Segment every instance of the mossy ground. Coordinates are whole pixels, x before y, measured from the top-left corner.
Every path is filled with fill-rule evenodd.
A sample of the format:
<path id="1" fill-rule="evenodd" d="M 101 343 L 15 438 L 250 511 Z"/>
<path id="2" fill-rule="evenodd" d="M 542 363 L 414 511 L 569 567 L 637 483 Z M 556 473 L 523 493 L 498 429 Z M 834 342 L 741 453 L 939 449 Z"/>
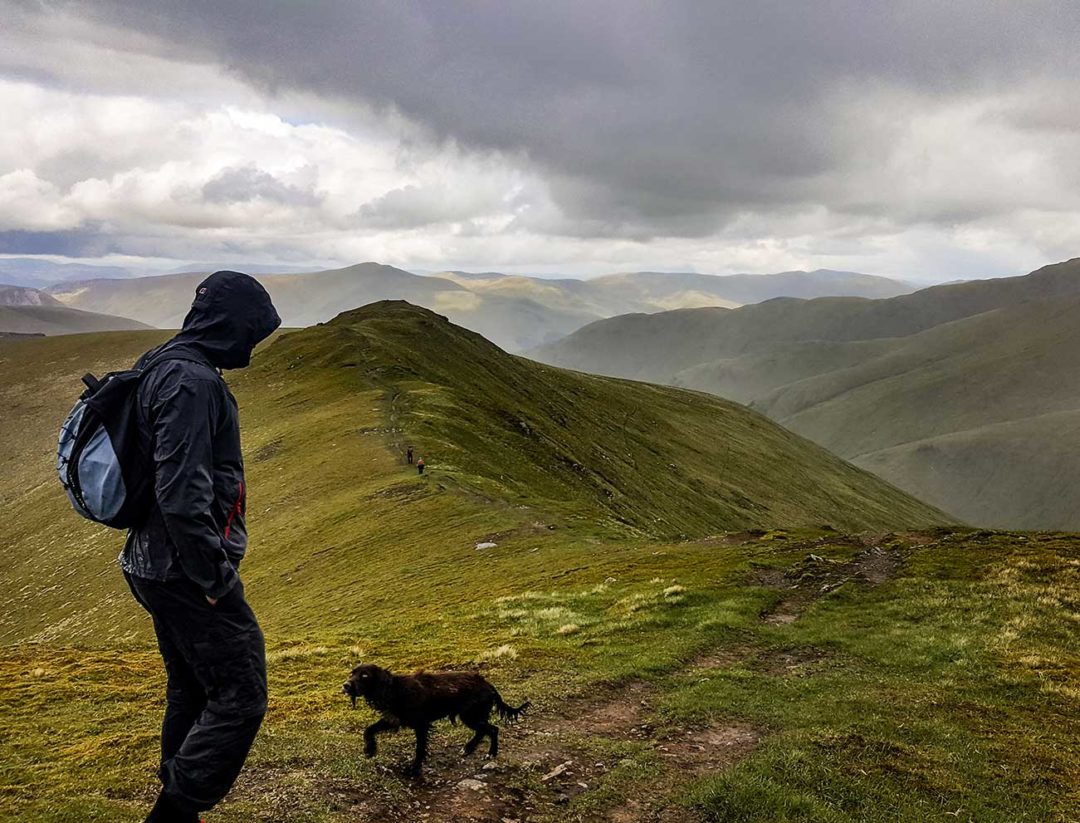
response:
<path id="1" fill-rule="evenodd" d="M 500 425 L 490 423 L 507 408 L 488 396 L 521 361 L 499 362 L 463 389 L 448 371 L 464 352 L 446 347 L 437 369 L 381 349 L 389 335 L 330 327 L 282 339 L 232 382 L 241 404 L 250 484 L 251 553 L 243 569 L 248 593 L 268 635 L 272 705 L 238 788 L 210 821 L 319 821 L 461 819 L 445 775 L 470 776 L 453 753 L 466 732 L 439 727 L 427 783 L 411 784 L 393 770 L 407 758 L 408 735 L 388 738 L 376 761 L 363 759 L 358 735 L 371 716 L 338 693 L 348 669 L 362 658 L 394 669 L 478 665 L 509 700 L 533 699 L 533 717 L 505 735 L 494 820 L 635 819 L 790 820 L 1071 820 L 1080 815 L 1078 610 L 1080 538 L 919 529 L 885 537 L 887 516 L 851 511 L 857 496 L 884 513 L 893 500 L 899 521 L 932 522 L 934 514 L 874 481 L 853 490 L 819 453 L 747 416 L 722 423 L 749 450 L 758 424 L 775 454 L 802 455 L 827 476 L 818 504 L 873 531 L 856 540 L 814 525 L 835 520 L 812 508 L 807 463 L 726 473 L 730 490 L 790 482 L 805 509 L 787 529 L 727 534 L 761 524 L 735 496 L 690 500 L 685 480 L 642 472 L 674 453 L 698 487 L 725 453 L 708 442 L 705 415 L 720 415 L 724 403 L 688 409 L 687 395 L 641 387 L 629 402 L 649 402 L 651 413 L 620 442 L 625 456 L 592 469 L 611 444 L 591 442 L 607 425 L 585 395 L 561 441 L 539 399 L 561 408 L 568 385 L 547 369 L 532 399 Z M 114 564 L 118 536 L 76 521 L 47 472 L 53 436 L 83 370 L 129 361 L 157 338 L 150 332 L 0 344 L 4 422 L 0 495 L 5 530 L 0 576 L 0 819 L 43 821 L 138 821 L 152 795 L 164 680 L 145 616 L 129 598 Z M 855 578 L 805 599 L 795 620 L 775 625 L 760 618 L 792 595 L 766 569 L 802 569 L 809 554 L 847 564 L 869 540 L 899 558 L 890 578 L 876 584 Z M 713 728 L 747 730 L 754 740 L 715 768 L 672 768 L 662 749 L 673 734 Z M 586 790 L 541 779 L 563 755 L 590 766 Z M 636 701 L 634 688 L 648 697 L 627 722 L 601 724 L 597 701 Z M 429 458 L 430 473 L 420 478 L 400 457 L 406 441 Z M 615 381 L 598 381 L 597 405 L 622 392 Z M 677 441 L 683 426 L 702 427 L 692 443 Z M 524 420 L 531 430 L 519 442 L 506 434 Z M 655 521 L 665 509 L 680 513 L 673 524 Z M 580 724 L 566 712 L 583 705 Z"/>
<path id="2" fill-rule="evenodd" d="M 550 724 L 568 698 L 588 700 L 623 683 L 644 683 L 656 697 L 646 718 L 662 729 L 694 729 L 720 723 L 759 730 L 759 744 L 728 769 L 696 774 L 664 802 L 711 820 L 872 820 L 1069 821 L 1080 812 L 1077 613 L 1079 540 L 1071 536 L 947 533 L 926 541 L 909 535 L 881 539 L 904 558 L 895 577 L 874 587 L 853 580 L 815 600 L 791 623 L 773 626 L 760 619 L 786 593 L 755 581 L 759 565 L 789 567 L 809 554 L 845 561 L 853 551 L 846 538 L 775 533 L 730 546 L 716 541 L 625 546 L 583 578 L 564 582 L 562 565 L 518 575 L 515 595 L 494 596 L 469 574 L 430 599 L 427 619 L 419 619 L 405 597 L 394 620 L 371 620 L 367 633 L 327 630 L 287 639 L 270 634 L 271 708 L 250 762 L 234 794 L 210 819 L 225 821 L 335 821 L 377 819 L 371 809 L 405 809 L 424 790 L 397 774 L 411 742 L 405 734 L 388 739 L 376 761 L 362 758 L 359 733 L 371 717 L 367 710 L 352 711 L 338 689 L 350 665 L 363 658 L 398 668 L 478 664 L 510 699 L 532 698 L 536 709 L 522 727 Z M 143 643 L 71 648 L 51 643 L 10 646 L 0 656 L 4 756 L 0 776 L 6 819 L 52 821 L 137 820 L 152 793 L 156 724 L 163 706 L 160 662 Z M 568 720 L 556 729 L 577 742 L 565 750 L 613 765 L 564 805 L 543 807 L 528 819 L 591 819 L 662 775 L 656 748 L 623 730 L 599 729 Z M 543 797 L 538 778 L 554 761 L 523 767 L 528 739 L 513 731 L 505 735 L 502 759 L 525 797 Z M 443 726 L 435 737 L 430 781 L 457 767 L 456 752 L 465 732 Z"/>

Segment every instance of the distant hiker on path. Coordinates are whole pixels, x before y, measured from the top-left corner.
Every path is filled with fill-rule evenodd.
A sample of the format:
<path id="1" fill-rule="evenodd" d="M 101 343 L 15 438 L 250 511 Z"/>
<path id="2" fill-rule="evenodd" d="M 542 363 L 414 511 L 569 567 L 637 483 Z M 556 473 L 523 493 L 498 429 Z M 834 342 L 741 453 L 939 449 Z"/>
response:
<path id="1" fill-rule="evenodd" d="M 418 474 L 423 476 L 425 469 L 425 463 L 422 457 L 418 460 L 417 465 Z"/>
<path id="2" fill-rule="evenodd" d="M 413 447 L 409 446 L 406 453 L 407 459 L 408 464 L 412 465 L 414 458 Z"/>
<path id="3" fill-rule="evenodd" d="M 141 525 L 130 530 L 119 562 L 135 598 L 150 613 L 167 674 L 166 706 L 161 735 L 160 795 L 146 822 L 199 823 L 199 813 L 215 806 L 230 790 L 244 763 L 268 706 L 263 633 L 246 599 L 237 570 L 248 546 L 245 525 L 246 492 L 236 403 L 219 370 L 247 367 L 253 349 L 281 324 L 268 293 L 255 279 L 237 272 L 218 271 L 199 285 L 181 331 L 169 342 L 142 357 L 139 365 L 164 348 L 184 359 L 168 359 L 150 368 L 138 388 L 138 423 L 152 451 L 155 475 L 155 502 Z"/>

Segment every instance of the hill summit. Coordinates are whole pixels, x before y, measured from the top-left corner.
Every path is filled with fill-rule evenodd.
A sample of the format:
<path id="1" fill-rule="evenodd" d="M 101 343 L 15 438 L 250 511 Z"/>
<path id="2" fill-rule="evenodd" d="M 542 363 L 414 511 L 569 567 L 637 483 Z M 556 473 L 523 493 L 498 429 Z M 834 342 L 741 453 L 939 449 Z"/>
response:
<path id="1" fill-rule="evenodd" d="M 341 314 L 329 323 L 281 337 L 259 361 L 255 372 L 279 373 L 292 369 L 349 371 L 361 382 L 382 386 L 401 436 L 416 442 L 433 463 L 469 487 L 504 501 L 519 501 L 609 523 L 659 537 L 736 528 L 832 524 L 849 529 L 942 522 L 944 516 L 738 405 L 697 393 L 568 372 L 507 354 L 489 341 L 428 310 L 400 301 L 384 301 Z"/>

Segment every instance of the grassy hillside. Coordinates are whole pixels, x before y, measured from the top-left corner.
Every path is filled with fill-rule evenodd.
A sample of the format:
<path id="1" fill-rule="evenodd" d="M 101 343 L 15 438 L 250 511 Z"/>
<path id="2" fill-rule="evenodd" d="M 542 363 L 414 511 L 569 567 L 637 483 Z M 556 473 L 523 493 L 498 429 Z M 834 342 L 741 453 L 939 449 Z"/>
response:
<path id="1" fill-rule="evenodd" d="M 241 403 L 252 476 L 252 505 L 269 566 L 292 565 L 297 544 L 314 554 L 305 561 L 306 575 L 286 587 L 277 573 L 266 584 L 286 602 L 298 597 L 310 606 L 284 605 L 279 619 L 295 631 L 330 603 L 345 608 L 355 577 L 339 578 L 358 552 L 377 551 L 388 560 L 409 535 L 438 542 L 453 555 L 470 548 L 490 531 L 527 534 L 557 530 L 581 539 L 698 536 L 726 529 L 830 525 L 850 529 L 928 525 L 948 518 L 751 412 L 717 399 L 663 388 L 566 373 L 507 355 L 482 338 L 418 307 L 392 302 L 345 313 L 328 325 L 278 336 L 247 370 L 229 378 Z M 42 534 L 56 540 L 56 550 L 95 554 L 113 535 L 73 519 L 53 477 L 50 462 L 57 426 L 79 390 L 78 378 L 87 370 L 126 365 L 161 336 L 157 333 L 0 343 L 5 451 L 0 470 L 0 494 L 8 519 L 4 598 L 0 605 L 0 640 L 124 633 L 116 614 L 117 581 L 107 571 L 112 552 L 102 552 L 99 572 L 73 592 L 58 579 L 29 599 L 21 592 L 39 576 Z M 430 477 L 402 477 L 391 455 L 403 453 L 407 438 L 432 466 Z M 379 562 L 366 572 L 369 586 L 395 579 L 392 564 Z M 63 562 L 53 567 L 61 579 L 71 568 Z M 56 617 L 65 602 L 77 613 Z"/>
<path id="2" fill-rule="evenodd" d="M 924 820 L 963 810 L 958 820 L 1069 821 L 1079 809 L 1076 706 L 1080 677 L 1076 626 L 1062 618 L 1080 599 L 1073 570 L 1080 544 L 1066 536 L 885 528 L 930 523 L 941 516 L 744 409 L 701 395 L 561 372 L 504 355 L 485 341 L 414 307 L 395 303 L 349 312 L 328 325 L 278 336 L 257 353 L 252 368 L 228 377 L 240 403 L 250 487 L 251 550 L 242 575 L 269 639 L 271 707 L 250 762 L 232 796 L 208 818 L 222 823 L 383 821 L 750 820 L 831 821 Z M 85 524 L 69 512 L 50 471 L 54 431 L 85 371 L 125 365 L 163 335 L 140 332 L 0 343 L 0 505 L 6 532 L 0 563 L 0 742 L 0 820 L 137 821 L 151 797 L 162 679 L 146 619 L 124 590 L 114 563 L 120 536 Z M 520 727 L 505 730 L 497 768 L 459 761 L 462 730 L 439 726 L 428 777 L 416 783 L 399 776 L 410 740 L 390 737 L 374 762 L 362 758 L 358 734 L 372 714 L 348 708 L 339 684 L 358 658 L 396 668 L 478 666 L 509 699 L 533 698 L 536 710 Z M 429 459 L 430 473 L 420 478 L 401 458 L 406 442 Z M 826 517 L 833 526 L 870 530 L 851 536 L 818 527 Z"/>
<path id="3" fill-rule="evenodd" d="M 1080 260 L 1044 268 L 1026 277 L 955 284 L 883 301 L 823 300 L 804 301 L 781 300 L 731 311 L 712 309 L 620 318 L 593 325 L 538 353 L 551 362 L 588 371 L 648 379 L 713 393 L 754 406 L 779 422 L 964 520 L 1014 528 L 1080 528 L 1080 510 L 1067 491 L 1078 479 L 1069 443 L 1058 439 L 1059 414 L 1080 408 L 1075 327 L 1080 308 Z M 997 467 L 989 484 L 988 465 Z"/>
<path id="4" fill-rule="evenodd" d="M 532 354 L 544 362 L 597 373 L 667 382 L 678 372 L 724 359 L 772 351 L 791 344 L 875 340 L 912 335 L 942 324 L 1027 301 L 1050 300 L 1080 294 L 1080 259 L 1045 267 L 1024 277 L 974 281 L 934 287 L 884 300 L 825 297 L 811 300 L 777 299 L 731 311 L 705 308 L 611 318 L 588 325 L 564 339 L 537 349 Z"/>
<path id="5" fill-rule="evenodd" d="M 61 305 L 0 305 L 0 332 L 24 334 L 64 335 L 100 331 L 142 329 L 148 328 L 145 324 L 124 317 L 74 309 Z"/>
<path id="6" fill-rule="evenodd" d="M 1080 528 L 1080 499 L 1071 492 L 1080 484 L 1070 422 L 1080 408 L 1080 380 L 1077 367 L 1080 342 L 1080 297 L 1020 304 L 944 325 L 923 333 L 890 342 L 885 349 L 855 365 L 796 382 L 764 395 L 754 404 L 775 419 L 912 492 L 947 508 L 966 521 L 1017 527 Z"/>

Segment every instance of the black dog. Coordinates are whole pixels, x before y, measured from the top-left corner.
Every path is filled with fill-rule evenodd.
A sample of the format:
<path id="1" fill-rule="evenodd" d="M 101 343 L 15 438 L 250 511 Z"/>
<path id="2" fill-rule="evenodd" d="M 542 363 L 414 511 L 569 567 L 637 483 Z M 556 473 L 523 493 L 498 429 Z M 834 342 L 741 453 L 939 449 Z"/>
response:
<path id="1" fill-rule="evenodd" d="M 419 774 L 427 752 L 427 742 L 431 723 L 448 717 L 453 724 L 458 717 L 475 733 L 462 750 L 464 755 L 471 755 L 486 736 L 491 741 L 487 757 L 494 758 L 498 752 L 498 728 L 488 721 L 494 708 L 500 718 L 508 722 L 516 721 L 531 704 L 527 701 L 517 707 L 506 704 L 493 686 L 479 674 L 471 672 L 420 673 L 401 677 L 373 664 L 357 665 L 343 686 L 343 692 L 351 697 L 354 708 L 357 698 L 363 698 L 368 705 L 382 715 L 381 719 L 368 727 L 364 733 L 366 756 L 373 757 L 377 751 L 376 734 L 405 726 L 414 730 L 416 735 L 416 757 L 406 772 L 412 776 Z"/>

